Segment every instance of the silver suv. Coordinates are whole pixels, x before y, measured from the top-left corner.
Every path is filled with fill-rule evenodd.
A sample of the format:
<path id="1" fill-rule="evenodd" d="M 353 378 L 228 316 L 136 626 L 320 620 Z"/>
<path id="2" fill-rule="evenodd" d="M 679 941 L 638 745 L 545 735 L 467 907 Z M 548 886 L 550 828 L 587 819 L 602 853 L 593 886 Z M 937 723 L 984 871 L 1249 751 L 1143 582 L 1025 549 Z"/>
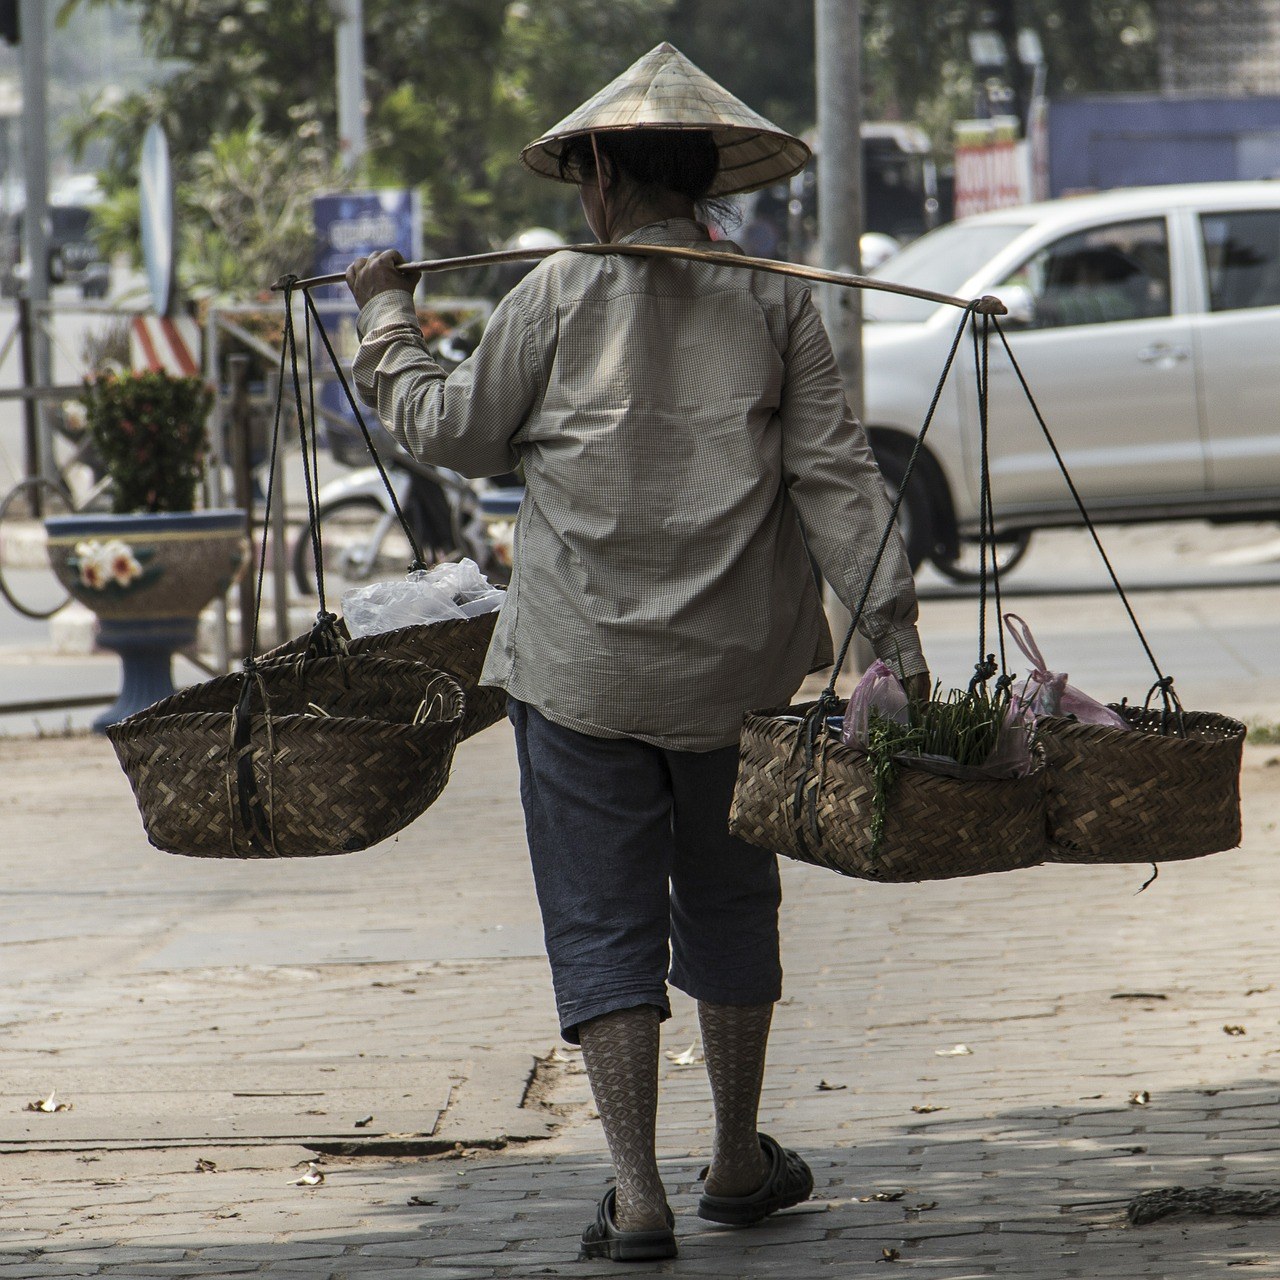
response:
<path id="1" fill-rule="evenodd" d="M 912 243 L 873 273 L 883 278 L 967 297 L 996 293 L 1009 308 L 1005 332 L 1090 511 L 1101 522 L 1126 522 L 1191 518 L 1219 521 L 1280 518 L 1280 183 L 1242 182 L 1133 189 L 1006 209 L 947 225 Z M 952 308 L 867 290 L 865 306 L 866 421 L 888 482 L 896 484 L 925 412 L 960 315 Z M 903 525 L 914 565 L 927 558 L 955 578 L 969 578 L 978 520 L 978 421 L 972 346 L 966 341 L 926 442 L 927 453 L 907 496 Z M 1002 351 L 992 347 L 990 439 L 994 505 L 1004 559 L 1015 562 L 1036 528 L 1079 523 L 1079 514 Z"/>

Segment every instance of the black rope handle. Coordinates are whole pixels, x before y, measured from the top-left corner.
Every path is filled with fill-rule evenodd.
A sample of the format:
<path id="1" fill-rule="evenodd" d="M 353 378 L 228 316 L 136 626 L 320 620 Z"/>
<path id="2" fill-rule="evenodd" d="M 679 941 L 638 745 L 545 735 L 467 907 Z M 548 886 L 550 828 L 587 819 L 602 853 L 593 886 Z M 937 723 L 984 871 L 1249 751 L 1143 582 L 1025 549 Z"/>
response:
<path id="1" fill-rule="evenodd" d="M 1000 623 L 1003 613 L 998 555 L 995 538 L 995 521 L 990 459 L 990 318 L 984 315 L 980 332 L 975 319 L 972 331 L 979 428 L 979 458 L 980 480 L 979 503 L 979 602 L 978 657 L 969 687 L 972 693 L 998 673 L 997 689 L 1013 683 L 1008 668 L 1004 634 Z M 986 629 L 988 602 L 988 579 L 995 602 L 996 631 L 999 660 L 997 665 L 995 654 L 987 652 Z"/>
<path id="2" fill-rule="evenodd" d="M 802 832 L 807 828 L 816 849 L 822 848 L 816 806 L 826 748 L 825 720 L 841 708 L 835 693 L 835 686 L 867 604 L 886 550 L 895 530 L 910 480 L 935 414 L 966 329 L 980 305 L 976 302 L 966 307 L 958 325 L 923 422 L 910 454 L 881 539 L 826 687 L 796 727 L 796 745 L 803 758 L 791 804 L 793 822 L 802 849 L 808 849 Z"/>
<path id="3" fill-rule="evenodd" d="M 859 599 L 827 684 L 810 714 L 815 716 L 820 708 L 824 712 L 839 704 L 835 694 L 835 687 L 859 623 L 864 613 L 886 550 L 896 528 L 899 514 L 904 503 L 908 485 L 934 417 L 966 328 L 979 307 L 978 301 L 966 306 L 956 330 L 946 359 L 920 430 L 916 437 L 899 485 L 897 495 Z"/>
<path id="4" fill-rule="evenodd" d="M 254 608 L 248 653 L 243 656 L 245 671 L 252 671 L 256 661 L 259 628 L 267 555 L 267 526 L 273 508 L 283 413 L 285 375 L 289 362 L 293 321 L 292 287 L 284 289 L 284 328 L 282 339 L 273 419 L 265 513 L 254 597 Z"/>
<path id="5" fill-rule="evenodd" d="M 1166 732 L 1171 719 L 1176 717 L 1179 734 L 1185 735 L 1182 707 L 1173 688 L 1173 678 L 1163 672 L 1108 555 L 1060 450 L 1051 432 L 1009 343 L 1003 328 L 995 317 L 983 317 L 994 327 L 1022 390 L 1070 492 L 1072 497 L 1157 678 L 1147 696 L 1147 703 L 1158 692 L 1163 702 L 1162 733 Z"/>
<path id="6" fill-rule="evenodd" d="M 384 464 L 378 453 L 371 434 L 352 392 L 309 289 L 303 289 L 307 311 L 316 327 L 347 402 L 353 413 L 367 449 L 390 499 L 394 513 L 411 547 L 414 559 L 409 567 L 410 571 L 428 568 L 421 546 L 402 509 Z M 318 524 L 318 517 L 312 522 Z"/>
<path id="7" fill-rule="evenodd" d="M 316 414 L 314 366 L 310 324 L 304 325 L 309 409 L 312 428 L 310 433 L 300 429 L 303 470 L 308 512 L 308 531 L 311 542 L 320 618 L 327 613 L 322 567 L 324 563 L 321 524 L 319 517 L 319 496 L 318 419 Z"/>

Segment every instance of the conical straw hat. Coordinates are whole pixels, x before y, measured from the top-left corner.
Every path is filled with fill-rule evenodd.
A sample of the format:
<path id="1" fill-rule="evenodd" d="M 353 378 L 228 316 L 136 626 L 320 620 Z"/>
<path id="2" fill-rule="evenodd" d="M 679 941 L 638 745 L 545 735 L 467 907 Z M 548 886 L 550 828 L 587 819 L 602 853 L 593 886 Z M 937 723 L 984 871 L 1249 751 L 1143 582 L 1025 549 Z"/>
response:
<path id="1" fill-rule="evenodd" d="M 643 128 L 710 130 L 720 153 L 719 171 L 708 195 L 718 196 L 755 190 L 786 179 L 803 167 L 811 153 L 807 145 L 750 109 L 665 41 L 649 52 L 545 134 L 524 148 L 520 160 L 534 172 L 560 181 L 559 157 L 567 140 L 592 133 Z"/>

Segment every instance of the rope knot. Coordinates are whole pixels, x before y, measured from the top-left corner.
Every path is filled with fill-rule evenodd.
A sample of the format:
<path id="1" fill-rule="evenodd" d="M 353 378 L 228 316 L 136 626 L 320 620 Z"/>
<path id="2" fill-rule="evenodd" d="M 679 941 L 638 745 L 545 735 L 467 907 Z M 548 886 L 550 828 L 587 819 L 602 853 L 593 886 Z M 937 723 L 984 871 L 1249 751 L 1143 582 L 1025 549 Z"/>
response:
<path id="1" fill-rule="evenodd" d="M 969 692 L 973 693 L 990 679 L 998 673 L 999 667 L 995 660 L 994 654 L 988 654 L 984 661 L 975 664 L 974 675 L 969 684 Z"/>

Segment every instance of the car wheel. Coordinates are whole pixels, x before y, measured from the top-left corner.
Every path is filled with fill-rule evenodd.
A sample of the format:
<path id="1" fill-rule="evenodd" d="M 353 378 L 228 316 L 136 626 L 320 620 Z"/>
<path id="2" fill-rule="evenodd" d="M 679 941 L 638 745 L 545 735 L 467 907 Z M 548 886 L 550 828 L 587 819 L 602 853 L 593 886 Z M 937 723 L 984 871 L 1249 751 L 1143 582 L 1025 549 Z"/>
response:
<path id="1" fill-rule="evenodd" d="M 933 522 L 933 502 L 927 481 L 918 464 L 908 484 L 906 495 L 899 512 L 899 526 L 913 572 L 930 554 L 934 545 Z M 873 441 L 873 449 L 892 503 L 897 501 L 899 490 L 910 457 L 911 445 L 882 437 Z"/>
<path id="2" fill-rule="evenodd" d="M 949 559 L 936 553 L 930 556 L 931 562 L 942 574 L 956 583 L 967 584 L 980 582 L 981 560 L 979 544 L 971 542 L 961 543 L 956 559 Z M 1022 530 L 998 537 L 994 545 L 997 567 L 1003 576 L 1019 564 L 1028 550 L 1032 536 L 1030 531 Z M 990 557 L 988 557 L 988 574 L 990 574 Z"/>

